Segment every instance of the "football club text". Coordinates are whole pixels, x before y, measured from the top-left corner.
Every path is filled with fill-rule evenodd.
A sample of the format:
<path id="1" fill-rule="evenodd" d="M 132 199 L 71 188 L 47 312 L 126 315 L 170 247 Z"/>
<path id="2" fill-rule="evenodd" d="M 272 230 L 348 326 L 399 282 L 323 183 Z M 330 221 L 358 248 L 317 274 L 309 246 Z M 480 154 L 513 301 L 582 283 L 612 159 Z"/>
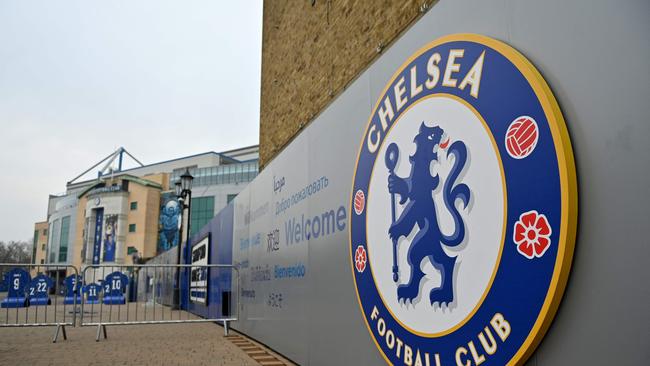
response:
<path id="1" fill-rule="evenodd" d="M 405 365 L 412 366 L 445 366 L 450 365 L 442 360 L 455 360 L 451 365 L 462 366 L 468 366 L 479 365 L 486 361 L 486 359 L 497 352 L 499 339 L 502 343 L 506 341 L 511 332 L 510 324 L 501 313 L 495 313 L 489 323 L 476 336 L 476 338 L 470 340 L 465 344 L 459 345 L 453 355 L 443 355 L 436 353 L 421 352 L 416 347 L 412 347 L 403 340 L 396 336 L 392 330 L 387 328 L 386 323 L 375 306 L 372 311 L 370 318 L 373 322 L 377 332 L 380 337 L 379 342 L 383 341 L 388 349 L 395 352 L 395 356 L 403 361 Z"/>

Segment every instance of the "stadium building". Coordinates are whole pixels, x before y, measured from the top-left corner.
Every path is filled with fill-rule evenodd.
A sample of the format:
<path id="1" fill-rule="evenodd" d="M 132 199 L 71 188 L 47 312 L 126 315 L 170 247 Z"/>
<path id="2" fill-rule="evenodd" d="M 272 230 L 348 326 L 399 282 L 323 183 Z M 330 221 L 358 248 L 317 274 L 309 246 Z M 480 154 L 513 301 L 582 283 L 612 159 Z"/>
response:
<path id="1" fill-rule="evenodd" d="M 218 153 L 209 152 L 146 165 L 141 164 L 122 147 L 66 184 L 66 193 L 59 195 L 50 195 L 48 204 L 47 221 L 35 224 L 33 263 L 38 264 L 67 264 L 79 267 L 90 264 L 111 263 L 124 264 L 133 263 L 134 258 L 150 258 L 177 245 L 179 241 L 178 218 L 180 207 L 174 191 L 174 184 L 187 169 L 195 178 L 191 209 L 191 230 L 195 232 L 231 201 L 258 173 L 258 146 L 252 146 Z M 140 166 L 122 170 L 123 161 L 130 157 Z M 62 281 L 65 277 L 65 270 L 61 270 L 57 277 Z M 97 172 L 97 178 L 83 179 L 88 175 Z M 54 279 L 57 273 L 50 273 Z"/>

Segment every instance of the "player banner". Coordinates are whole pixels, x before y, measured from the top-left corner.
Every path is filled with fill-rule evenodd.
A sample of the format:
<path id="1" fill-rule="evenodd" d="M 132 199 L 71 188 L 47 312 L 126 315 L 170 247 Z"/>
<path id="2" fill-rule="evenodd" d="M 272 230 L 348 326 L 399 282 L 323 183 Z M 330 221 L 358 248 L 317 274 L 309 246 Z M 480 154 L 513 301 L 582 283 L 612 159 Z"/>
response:
<path id="1" fill-rule="evenodd" d="M 105 215 L 104 220 L 104 229 L 103 252 L 103 262 L 111 262 L 115 261 L 115 253 L 118 224 L 118 215 L 112 214 L 110 215 Z"/>
<path id="2" fill-rule="evenodd" d="M 94 209 L 96 217 L 95 220 L 95 232 L 93 240 L 93 253 L 92 264 L 99 264 L 101 247 L 102 237 L 103 216 L 104 212 L 103 208 Z"/>

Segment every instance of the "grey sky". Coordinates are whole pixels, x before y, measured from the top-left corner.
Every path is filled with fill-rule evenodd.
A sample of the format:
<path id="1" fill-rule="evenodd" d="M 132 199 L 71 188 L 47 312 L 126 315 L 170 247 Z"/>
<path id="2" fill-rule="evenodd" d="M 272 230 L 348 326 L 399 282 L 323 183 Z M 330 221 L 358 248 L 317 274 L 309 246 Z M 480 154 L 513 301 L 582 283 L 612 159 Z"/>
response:
<path id="1" fill-rule="evenodd" d="M 262 12 L 262 1 L 173 1 L 151 0 L 123 1 L 52 1 L 0 0 L 0 187 L 4 201 L 0 208 L 0 240 L 28 239 L 33 236 L 33 222 L 45 220 L 48 194 L 64 192 L 66 182 L 122 145 L 145 164 L 206 151 L 220 151 L 258 143 Z"/>

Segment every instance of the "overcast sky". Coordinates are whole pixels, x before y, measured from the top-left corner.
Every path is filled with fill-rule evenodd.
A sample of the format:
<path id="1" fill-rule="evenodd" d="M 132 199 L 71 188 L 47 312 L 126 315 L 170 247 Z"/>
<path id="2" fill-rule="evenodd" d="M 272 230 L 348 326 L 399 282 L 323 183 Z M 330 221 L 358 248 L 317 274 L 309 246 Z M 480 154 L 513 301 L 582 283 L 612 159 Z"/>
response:
<path id="1" fill-rule="evenodd" d="M 262 1 L 166 1 L 160 0 L 100 1 L 52 1 L 0 0 L 0 194 L 6 199 L 0 207 L 0 240 L 24 240 L 33 237 L 34 222 L 46 220 L 47 196 L 65 191 L 65 183 L 122 145 L 144 164 L 207 151 L 221 151 L 258 143 L 261 52 Z"/>

